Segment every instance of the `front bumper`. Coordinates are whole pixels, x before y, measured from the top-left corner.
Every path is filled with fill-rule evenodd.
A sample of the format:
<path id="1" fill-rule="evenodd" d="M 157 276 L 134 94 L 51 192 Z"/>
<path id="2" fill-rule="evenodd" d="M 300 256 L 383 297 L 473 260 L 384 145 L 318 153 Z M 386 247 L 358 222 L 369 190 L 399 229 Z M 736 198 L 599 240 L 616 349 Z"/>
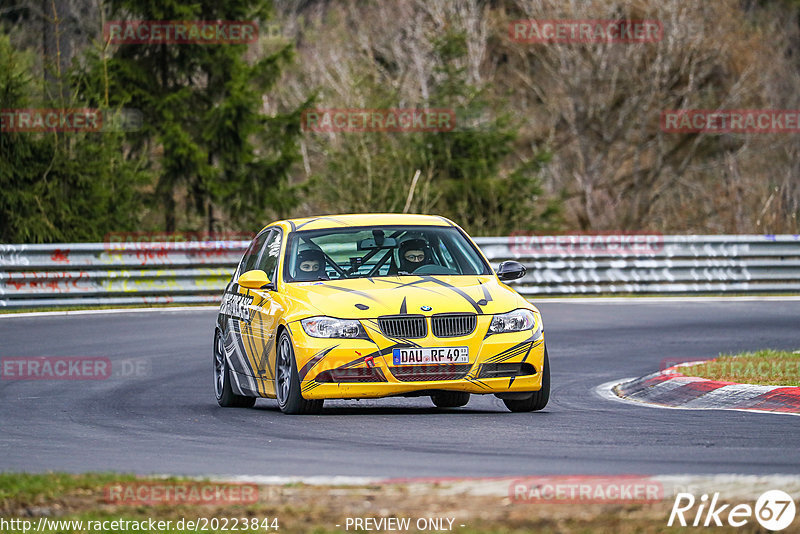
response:
<path id="1" fill-rule="evenodd" d="M 411 341 L 422 347 L 468 346 L 470 362 L 455 370 L 455 366 L 393 366 L 391 349 L 409 345 L 395 339 L 386 338 L 376 329 L 368 329 L 370 339 L 338 339 L 314 338 L 307 335 L 298 321 L 289 325 L 294 347 L 302 394 L 305 399 L 344 399 L 395 396 L 430 390 L 458 391 L 476 394 L 538 391 L 542 385 L 542 370 L 544 359 L 544 337 L 541 329 L 485 336 L 492 317 L 479 315 L 476 330 L 468 336 L 452 338 L 438 338 L 431 336 Z M 496 369 L 501 366 L 506 369 L 518 367 L 523 374 L 513 376 L 493 377 L 489 369 Z M 415 377 L 415 372 L 423 368 L 430 373 L 435 367 L 446 372 L 436 373 L 435 380 L 429 380 L 430 374 L 421 373 Z M 341 379 L 342 374 L 359 375 L 358 382 L 351 378 Z M 537 325 L 541 325 L 541 318 L 537 313 Z"/>

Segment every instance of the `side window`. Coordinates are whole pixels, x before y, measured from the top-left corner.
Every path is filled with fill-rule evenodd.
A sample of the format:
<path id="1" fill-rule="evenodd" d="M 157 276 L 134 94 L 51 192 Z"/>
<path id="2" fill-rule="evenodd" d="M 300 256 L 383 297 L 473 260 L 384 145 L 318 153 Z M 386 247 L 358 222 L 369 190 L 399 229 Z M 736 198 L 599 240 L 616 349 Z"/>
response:
<path id="1" fill-rule="evenodd" d="M 273 231 L 264 231 L 253 240 L 243 256 L 238 273 L 239 276 L 248 271 L 255 269 L 259 255 L 267 239 Z"/>
<path id="2" fill-rule="evenodd" d="M 270 280 L 274 281 L 277 268 L 279 262 L 281 246 L 281 239 L 282 235 L 279 230 L 273 230 L 267 241 L 256 268 L 260 269 L 267 273 Z"/>

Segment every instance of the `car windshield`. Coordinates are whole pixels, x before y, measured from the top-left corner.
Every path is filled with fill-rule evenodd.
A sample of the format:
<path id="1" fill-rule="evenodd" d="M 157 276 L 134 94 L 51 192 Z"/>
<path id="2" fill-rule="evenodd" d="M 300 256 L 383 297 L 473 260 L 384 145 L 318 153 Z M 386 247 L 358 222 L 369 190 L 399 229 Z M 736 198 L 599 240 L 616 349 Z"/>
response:
<path id="1" fill-rule="evenodd" d="M 309 281 L 411 275 L 477 275 L 490 274 L 491 270 L 473 245 L 457 228 L 430 226 L 382 226 L 302 231 L 291 233 L 288 243 L 284 274 L 285 281 Z"/>

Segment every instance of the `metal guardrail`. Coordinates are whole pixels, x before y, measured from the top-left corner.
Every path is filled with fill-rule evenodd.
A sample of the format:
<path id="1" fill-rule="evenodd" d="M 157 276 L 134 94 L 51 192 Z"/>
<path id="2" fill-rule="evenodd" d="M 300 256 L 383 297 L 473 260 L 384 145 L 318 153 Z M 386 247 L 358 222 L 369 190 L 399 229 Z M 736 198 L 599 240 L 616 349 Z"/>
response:
<path id="1" fill-rule="evenodd" d="M 617 235 L 591 236 L 519 236 L 475 239 L 494 266 L 505 260 L 518 260 L 528 268 L 527 276 L 511 283 L 525 296 L 549 295 L 595 294 L 778 293 L 800 293 L 800 235 L 697 236 Z M 221 292 L 249 242 L 243 241 L 195 241 L 179 243 L 109 243 L 34 245 L 0 245 L 0 307 L 80 306 L 177 303 L 217 303 Z"/>
<path id="2" fill-rule="evenodd" d="M 248 241 L 188 241 L 190 242 L 57 244 L 53 245 L 0 245 L 0 307 L 83 306 L 140 304 L 199 303 L 218 303 L 221 293 L 248 244 Z"/>
<path id="3" fill-rule="evenodd" d="M 569 235 L 565 236 L 513 236 L 509 238 L 484 238 L 476 240 L 492 263 L 510 259 L 519 261 L 527 267 L 527 274 L 514 284 L 519 292 L 525 295 L 613 294 L 770 293 L 800 293 L 800 235 L 713 235 L 697 236 L 621 235 L 587 236 Z"/>

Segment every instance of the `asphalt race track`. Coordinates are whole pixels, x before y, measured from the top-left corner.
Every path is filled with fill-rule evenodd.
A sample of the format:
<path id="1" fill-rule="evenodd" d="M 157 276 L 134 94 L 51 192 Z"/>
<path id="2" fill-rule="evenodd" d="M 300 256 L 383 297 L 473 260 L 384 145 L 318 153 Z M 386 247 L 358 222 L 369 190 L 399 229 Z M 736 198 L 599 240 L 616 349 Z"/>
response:
<path id="1" fill-rule="evenodd" d="M 436 476 L 496 476 L 526 474 L 800 474 L 800 417 L 726 411 L 692 411 L 651 408 L 599 398 L 594 389 L 603 382 L 654 372 L 666 357 L 706 359 L 721 352 L 765 348 L 800 349 L 800 301 L 741 301 L 583 303 L 558 301 L 540 303 L 552 367 L 553 396 L 545 412 L 512 415 L 494 396 L 476 396 L 462 409 L 436 411 L 428 398 L 363 401 L 327 401 L 323 415 L 298 417 L 281 415 L 274 400 L 262 399 L 251 409 L 219 409 L 213 397 L 211 342 L 215 310 L 0 318 L 0 356 L 103 356 L 122 369 L 122 359 L 138 366 L 131 376 L 92 381 L 0 381 L 0 471 L 113 471 L 202 475 L 351 475 L 393 477 Z"/>

